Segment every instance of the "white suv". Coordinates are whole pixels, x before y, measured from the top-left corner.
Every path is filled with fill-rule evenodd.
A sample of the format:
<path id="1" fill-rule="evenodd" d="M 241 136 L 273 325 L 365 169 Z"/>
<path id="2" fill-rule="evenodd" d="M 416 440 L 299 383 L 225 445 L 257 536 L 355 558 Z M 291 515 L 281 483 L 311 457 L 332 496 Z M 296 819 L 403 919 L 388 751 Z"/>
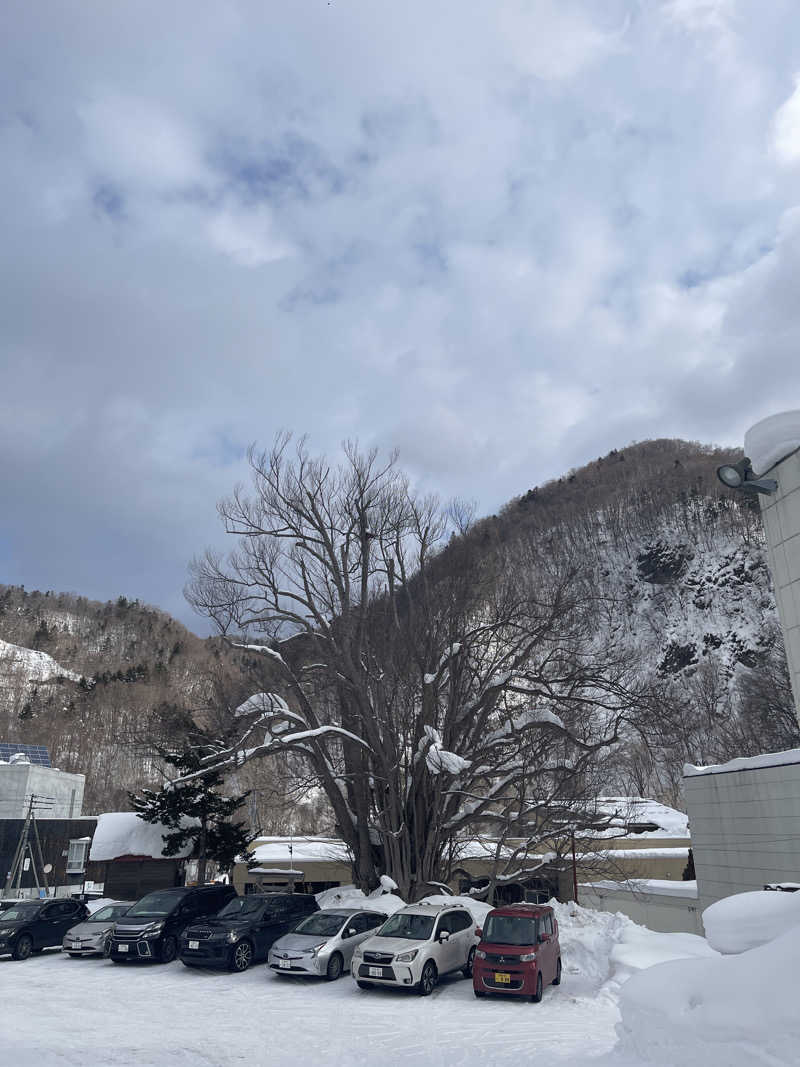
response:
<path id="1" fill-rule="evenodd" d="M 374 985 L 414 987 L 423 997 L 431 993 L 440 975 L 461 970 L 465 977 L 471 977 L 476 945 L 480 941 L 475 921 L 467 909 L 457 905 L 421 904 L 406 907 L 394 913 L 383 925 L 377 933 L 356 948 L 352 960 L 351 973 L 361 989 Z"/>

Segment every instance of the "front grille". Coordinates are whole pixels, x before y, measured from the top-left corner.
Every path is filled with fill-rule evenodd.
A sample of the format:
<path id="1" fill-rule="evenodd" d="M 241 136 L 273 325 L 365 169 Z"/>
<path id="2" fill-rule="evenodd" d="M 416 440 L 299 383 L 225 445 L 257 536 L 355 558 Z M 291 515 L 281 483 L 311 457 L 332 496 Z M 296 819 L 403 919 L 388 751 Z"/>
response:
<path id="1" fill-rule="evenodd" d="M 505 983 L 500 983 L 495 981 L 494 975 L 483 976 L 483 983 L 486 988 L 500 991 L 507 990 L 518 990 L 522 988 L 523 982 L 522 978 L 512 976 L 511 982 Z"/>
<path id="2" fill-rule="evenodd" d="M 484 961 L 488 964 L 499 964 L 507 967 L 519 965 L 520 961 L 518 955 L 500 955 L 487 953 Z"/>
<path id="3" fill-rule="evenodd" d="M 379 975 L 371 974 L 370 969 L 368 965 L 363 964 L 359 966 L 358 977 L 373 980 L 378 980 L 397 981 L 392 967 L 381 966 L 382 973 Z"/>
<path id="4" fill-rule="evenodd" d="M 373 964 L 383 964 L 390 963 L 394 956 L 390 953 L 372 952 L 368 951 L 365 952 L 363 957 L 365 962 Z"/>
<path id="5" fill-rule="evenodd" d="M 212 934 L 212 930 L 209 928 L 195 928 L 187 931 L 185 935 L 187 939 L 196 940 L 207 940 L 211 938 Z"/>

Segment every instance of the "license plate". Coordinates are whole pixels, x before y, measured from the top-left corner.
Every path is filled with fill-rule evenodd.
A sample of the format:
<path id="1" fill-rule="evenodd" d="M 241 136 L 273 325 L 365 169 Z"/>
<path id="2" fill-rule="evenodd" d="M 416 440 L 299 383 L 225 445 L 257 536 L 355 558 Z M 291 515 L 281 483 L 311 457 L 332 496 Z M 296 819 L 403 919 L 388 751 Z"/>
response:
<path id="1" fill-rule="evenodd" d="M 368 969 L 369 976 L 379 977 L 383 977 L 383 968 L 370 966 Z"/>
<path id="2" fill-rule="evenodd" d="M 119 952 L 128 952 L 129 950 L 129 945 L 125 943 L 121 943 L 117 946 Z"/>
<path id="3" fill-rule="evenodd" d="M 279 960 L 279 967 L 285 969 L 291 969 L 291 961 L 287 960 Z"/>
<path id="4" fill-rule="evenodd" d="M 511 980 L 511 975 L 508 973 L 495 972 L 494 979 L 497 984 L 510 984 Z"/>
<path id="5" fill-rule="evenodd" d="M 199 949 L 199 941 L 195 940 L 189 940 L 188 945 L 189 949 L 195 950 Z"/>

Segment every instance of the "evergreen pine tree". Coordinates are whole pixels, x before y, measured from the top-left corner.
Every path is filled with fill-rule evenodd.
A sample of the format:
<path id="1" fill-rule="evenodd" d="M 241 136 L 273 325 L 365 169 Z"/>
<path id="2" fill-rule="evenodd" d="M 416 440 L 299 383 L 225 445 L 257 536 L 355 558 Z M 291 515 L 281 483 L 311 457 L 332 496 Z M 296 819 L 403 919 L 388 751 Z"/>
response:
<path id="1" fill-rule="evenodd" d="M 160 791 L 142 790 L 140 795 L 128 793 L 131 805 L 141 819 L 151 823 L 161 823 L 170 830 L 164 836 L 164 855 L 174 856 L 191 842 L 198 861 L 198 885 L 205 882 L 207 861 L 214 860 L 222 870 L 229 870 L 255 836 L 242 821 L 233 821 L 233 817 L 249 795 L 249 791 L 233 796 L 226 796 L 218 791 L 224 782 L 220 772 L 210 772 L 190 782 L 174 785 L 169 779 Z M 179 778 L 200 770 L 202 758 L 213 753 L 212 747 L 199 741 L 182 751 L 157 749 L 159 756 L 177 772 L 175 777 Z"/>

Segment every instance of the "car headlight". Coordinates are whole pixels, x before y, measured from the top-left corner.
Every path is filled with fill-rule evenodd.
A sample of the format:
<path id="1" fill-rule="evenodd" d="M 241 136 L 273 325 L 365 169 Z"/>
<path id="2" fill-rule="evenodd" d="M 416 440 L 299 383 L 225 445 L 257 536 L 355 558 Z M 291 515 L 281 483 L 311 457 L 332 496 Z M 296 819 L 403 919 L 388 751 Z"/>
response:
<path id="1" fill-rule="evenodd" d="M 395 956 L 395 962 L 408 963 L 413 962 L 419 952 L 418 948 L 410 951 L 399 954 Z"/>
<path id="2" fill-rule="evenodd" d="M 154 938 L 159 936 L 162 932 L 164 928 L 164 922 L 160 922 L 150 925 L 143 933 L 143 938 Z"/>
<path id="3" fill-rule="evenodd" d="M 229 943 L 234 944 L 239 940 L 241 936 L 237 931 L 232 930 L 227 933 L 227 939 Z"/>
<path id="4" fill-rule="evenodd" d="M 486 952 L 480 949 L 476 949 L 476 953 L 475 954 L 477 958 L 482 959 L 486 959 Z"/>
<path id="5" fill-rule="evenodd" d="M 526 953 L 519 956 L 519 962 L 530 962 L 536 959 L 536 955 L 535 951 L 530 953 Z"/>
<path id="6" fill-rule="evenodd" d="M 354 949 L 353 955 L 353 959 L 357 958 L 361 958 L 363 955 L 363 947 L 360 945 Z"/>
<path id="7" fill-rule="evenodd" d="M 326 945 L 328 941 L 324 941 L 310 948 L 310 954 L 312 958 L 316 956 L 322 948 L 323 949 Z"/>
<path id="8" fill-rule="evenodd" d="M 0 930 L 0 936 L 9 936 L 15 932 L 13 928 L 4 928 Z"/>

